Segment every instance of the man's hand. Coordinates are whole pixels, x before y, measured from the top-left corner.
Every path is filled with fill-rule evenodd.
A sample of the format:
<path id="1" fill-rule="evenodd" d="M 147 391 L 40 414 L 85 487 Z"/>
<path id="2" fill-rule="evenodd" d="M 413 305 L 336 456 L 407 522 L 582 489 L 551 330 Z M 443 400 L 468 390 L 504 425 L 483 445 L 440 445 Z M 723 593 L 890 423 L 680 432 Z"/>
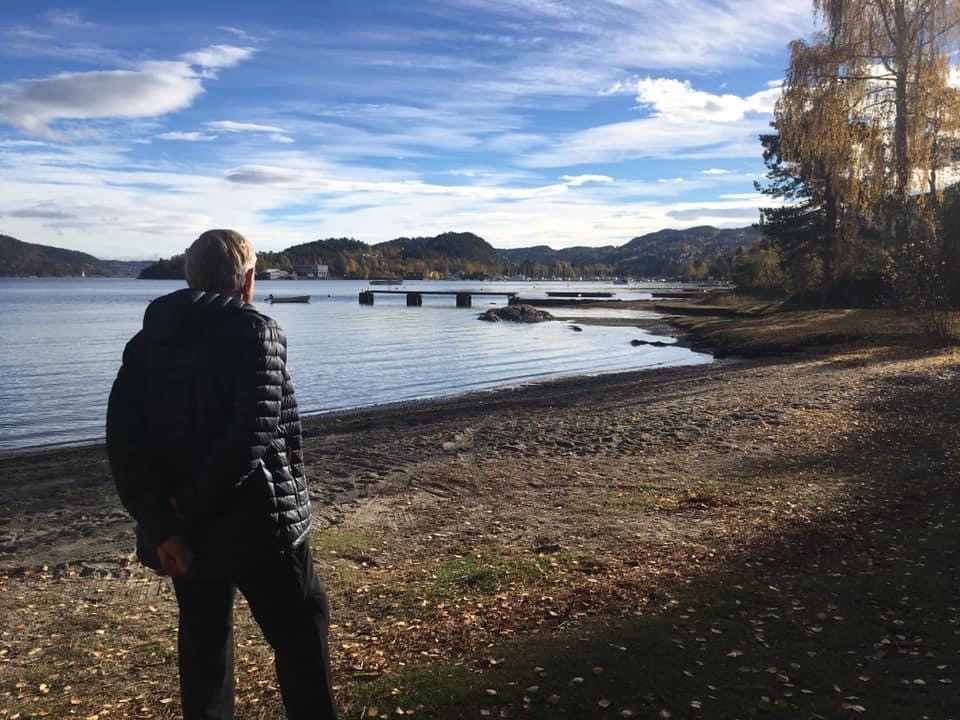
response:
<path id="1" fill-rule="evenodd" d="M 180 577 L 185 575 L 189 572 L 193 559 L 192 551 L 185 541 L 182 536 L 170 536 L 156 548 L 158 558 L 161 564 L 161 574 L 173 577 Z"/>

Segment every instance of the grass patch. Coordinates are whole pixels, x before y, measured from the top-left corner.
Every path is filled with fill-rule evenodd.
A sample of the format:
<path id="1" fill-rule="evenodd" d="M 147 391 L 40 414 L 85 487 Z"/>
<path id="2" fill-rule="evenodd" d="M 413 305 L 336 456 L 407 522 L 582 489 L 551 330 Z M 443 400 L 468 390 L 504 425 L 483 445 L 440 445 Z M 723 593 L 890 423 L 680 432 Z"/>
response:
<path id="1" fill-rule="evenodd" d="M 552 562 L 548 556 L 520 555 L 510 555 L 503 548 L 487 547 L 464 555 L 459 555 L 435 560 L 421 571 L 419 589 L 432 599 L 461 597 L 465 594 L 492 594 L 512 588 L 531 586 L 542 580 L 545 574 L 545 568 Z"/>
<path id="2" fill-rule="evenodd" d="M 322 530 L 314 532 L 311 538 L 311 548 L 315 556 L 319 559 L 325 559 L 331 556 L 337 556 L 345 558 L 362 560 L 366 558 L 369 551 L 377 543 L 369 536 L 361 533 L 333 528 L 327 528 Z"/>

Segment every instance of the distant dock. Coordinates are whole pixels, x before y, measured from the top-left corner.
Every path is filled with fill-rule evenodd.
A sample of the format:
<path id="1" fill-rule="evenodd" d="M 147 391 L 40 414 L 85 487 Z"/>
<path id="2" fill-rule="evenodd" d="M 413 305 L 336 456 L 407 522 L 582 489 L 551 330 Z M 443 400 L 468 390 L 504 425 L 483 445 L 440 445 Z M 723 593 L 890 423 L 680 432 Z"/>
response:
<path id="1" fill-rule="evenodd" d="M 616 294 L 612 292 L 587 292 L 573 291 L 569 292 L 549 291 L 545 293 L 548 297 L 565 298 L 595 298 L 595 299 L 610 298 Z"/>
<path id="2" fill-rule="evenodd" d="M 519 293 L 507 291 L 503 292 L 489 291 L 467 291 L 421 290 L 417 291 L 397 290 L 366 290 L 359 293 L 359 304 L 364 305 L 374 305 L 375 294 L 406 295 L 406 305 L 412 307 L 422 306 L 424 295 L 434 295 L 455 296 L 457 308 L 472 308 L 472 298 L 477 295 L 486 297 L 493 296 L 506 297 L 509 304 Z"/>

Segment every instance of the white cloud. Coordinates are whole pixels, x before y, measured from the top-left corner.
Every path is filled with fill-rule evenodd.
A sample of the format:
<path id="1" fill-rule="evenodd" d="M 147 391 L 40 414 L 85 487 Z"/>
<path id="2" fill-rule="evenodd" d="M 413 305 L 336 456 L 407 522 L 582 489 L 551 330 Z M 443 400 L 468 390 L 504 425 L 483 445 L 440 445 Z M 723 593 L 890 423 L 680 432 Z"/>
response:
<path id="1" fill-rule="evenodd" d="M 647 78 L 637 82 L 637 102 L 650 107 L 655 115 L 672 120 L 700 122 L 733 122 L 741 120 L 750 112 L 771 113 L 781 93 L 779 85 L 745 97 L 729 94 L 718 95 L 694 89 L 690 82 L 667 78 Z"/>
<path id="2" fill-rule="evenodd" d="M 185 108 L 203 91 L 202 82 L 184 64 L 153 62 L 136 71 L 97 71 L 85 73 L 63 73 L 46 79 L 22 81 L 8 87 L 0 98 L 0 119 L 20 129 L 35 134 L 56 138 L 59 134 L 49 128 L 49 123 L 61 119 L 127 118 L 157 116 Z"/>
<path id="3" fill-rule="evenodd" d="M 276 133 L 269 135 L 269 139 L 275 142 L 283 144 L 290 144 L 296 142 L 293 138 L 283 134 L 279 133 Z"/>
<path id="4" fill-rule="evenodd" d="M 198 142 L 209 142 L 214 140 L 219 136 L 215 135 L 206 134 L 199 132 L 178 132 L 174 131 L 161 134 L 154 136 L 158 139 L 175 141 Z"/>
<path id="5" fill-rule="evenodd" d="M 732 171 L 727 170 L 719 168 L 708 168 L 701 171 L 702 174 L 715 176 L 719 176 L 731 174 Z"/>
<path id="6" fill-rule="evenodd" d="M 205 123 L 205 126 L 213 130 L 224 132 L 236 133 L 243 132 L 261 132 L 281 134 L 285 132 L 282 128 L 273 126 L 250 123 L 237 122 L 226 120 L 224 121 L 213 121 Z"/>
<path id="7" fill-rule="evenodd" d="M 49 125 L 59 120 L 71 120 L 156 117 L 188 107 L 204 90 L 203 81 L 185 61 L 152 61 L 143 63 L 135 70 L 96 71 L 80 73 L 63 73 L 42 79 L 19 81 L 0 87 L 0 121 L 32 134 L 54 138 L 63 136 Z"/>

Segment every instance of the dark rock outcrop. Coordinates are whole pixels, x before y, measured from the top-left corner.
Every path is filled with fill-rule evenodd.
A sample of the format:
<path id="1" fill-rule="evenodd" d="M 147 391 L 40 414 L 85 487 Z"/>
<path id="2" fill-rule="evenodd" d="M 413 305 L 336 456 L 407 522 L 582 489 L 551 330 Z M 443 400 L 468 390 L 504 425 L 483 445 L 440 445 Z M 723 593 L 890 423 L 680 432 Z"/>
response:
<path id="1" fill-rule="evenodd" d="M 538 309 L 531 305 L 523 304 L 516 304 L 488 310 L 479 316 L 479 319 L 491 322 L 496 322 L 501 320 L 505 320 L 515 322 L 532 323 L 553 320 L 553 316 L 548 312 Z"/>

